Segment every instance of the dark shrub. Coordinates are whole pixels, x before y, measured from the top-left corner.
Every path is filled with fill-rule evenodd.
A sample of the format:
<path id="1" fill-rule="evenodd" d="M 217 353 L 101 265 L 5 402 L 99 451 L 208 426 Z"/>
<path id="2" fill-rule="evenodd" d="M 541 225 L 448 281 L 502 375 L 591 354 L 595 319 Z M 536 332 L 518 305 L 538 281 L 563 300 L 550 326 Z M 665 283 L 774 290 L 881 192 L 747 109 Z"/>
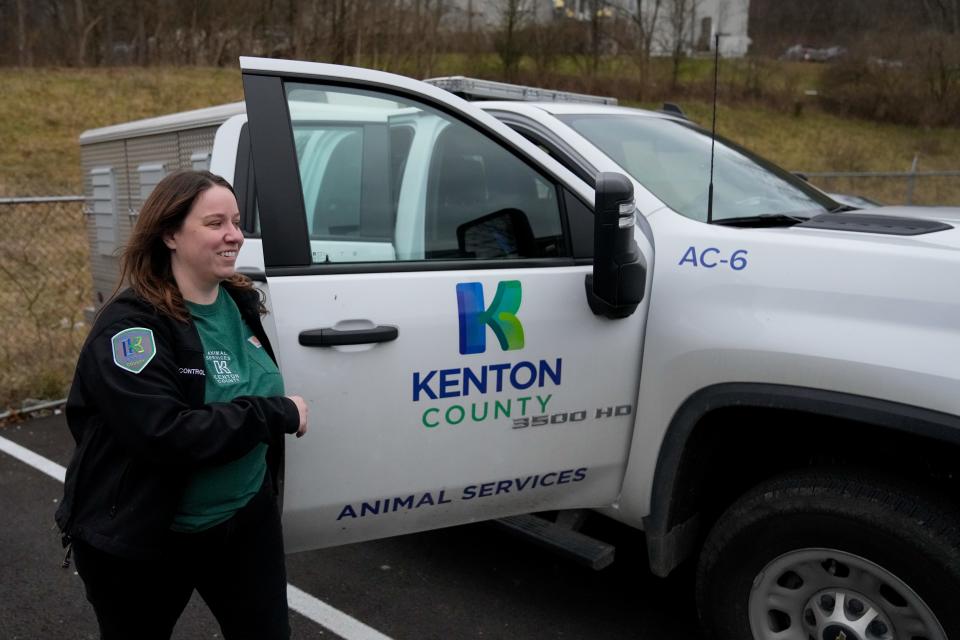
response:
<path id="1" fill-rule="evenodd" d="M 960 38 L 940 33 L 919 34 L 897 59 L 874 56 L 863 56 L 830 65 L 821 76 L 821 95 L 824 108 L 842 114 L 906 124 L 936 126 L 960 124 Z"/>

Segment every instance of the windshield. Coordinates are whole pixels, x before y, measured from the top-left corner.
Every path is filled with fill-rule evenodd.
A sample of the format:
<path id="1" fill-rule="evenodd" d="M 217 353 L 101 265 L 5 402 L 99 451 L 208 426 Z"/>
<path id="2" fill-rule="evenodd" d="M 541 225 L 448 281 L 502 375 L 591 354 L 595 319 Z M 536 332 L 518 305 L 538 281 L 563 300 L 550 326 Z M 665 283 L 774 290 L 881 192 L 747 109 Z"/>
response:
<path id="1" fill-rule="evenodd" d="M 560 115 L 560 119 L 594 144 L 670 208 L 690 218 L 706 222 L 711 142 L 709 134 L 687 124 L 664 118 L 627 115 Z M 713 220 L 782 215 L 806 218 L 826 212 L 834 203 L 798 178 L 730 142 L 717 138 L 715 150 Z"/>

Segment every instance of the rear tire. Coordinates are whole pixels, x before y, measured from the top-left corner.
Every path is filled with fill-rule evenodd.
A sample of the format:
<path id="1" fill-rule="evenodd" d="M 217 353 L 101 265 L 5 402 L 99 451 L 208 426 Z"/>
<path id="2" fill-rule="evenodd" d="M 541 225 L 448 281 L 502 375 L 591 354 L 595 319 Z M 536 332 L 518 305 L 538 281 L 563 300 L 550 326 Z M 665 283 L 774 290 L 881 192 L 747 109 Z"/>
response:
<path id="1" fill-rule="evenodd" d="M 844 473 L 807 471 L 764 482 L 740 498 L 717 521 L 703 547 L 697 573 L 697 599 L 701 620 L 710 636 L 723 640 L 770 639 L 797 640 L 937 640 L 960 639 L 960 516 L 955 505 L 920 488 L 887 480 Z"/>

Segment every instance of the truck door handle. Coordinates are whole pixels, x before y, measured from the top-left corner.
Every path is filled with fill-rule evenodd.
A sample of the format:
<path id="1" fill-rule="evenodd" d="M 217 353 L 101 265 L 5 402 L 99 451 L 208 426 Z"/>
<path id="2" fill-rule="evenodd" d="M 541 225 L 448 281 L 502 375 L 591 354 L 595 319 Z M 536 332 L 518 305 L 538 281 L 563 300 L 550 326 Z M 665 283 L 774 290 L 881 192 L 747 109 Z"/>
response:
<path id="1" fill-rule="evenodd" d="M 332 328 L 325 328 L 302 331 L 299 335 L 299 344 L 303 346 L 318 347 L 325 347 L 345 345 L 375 343 L 392 341 L 398 338 L 398 328 L 394 326 L 381 325 L 369 329 L 349 330 L 340 330 Z"/>

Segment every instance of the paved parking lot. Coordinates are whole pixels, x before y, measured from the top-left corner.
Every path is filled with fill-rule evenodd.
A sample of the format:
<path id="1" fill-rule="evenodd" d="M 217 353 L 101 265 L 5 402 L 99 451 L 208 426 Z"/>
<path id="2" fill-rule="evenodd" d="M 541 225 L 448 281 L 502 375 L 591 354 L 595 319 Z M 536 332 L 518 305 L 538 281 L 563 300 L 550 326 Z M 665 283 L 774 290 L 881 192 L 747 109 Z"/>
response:
<path id="1" fill-rule="evenodd" d="M 294 638 L 345 638 L 349 640 L 459 638 L 581 638 L 699 640 L 689 575 L 660 580 L 647 572 L 642 537 L 628 529 L 599 517 L 588 523 L 588 531 L 617 545 L 617 561 L 604 571 L 592 572 L 511 536 L 493 524 L 485 523 L 297 554 L 288 555 L 288 583 L 305 594 L 305 600 L 291 616 Z M 62 483 L 6 453 L 0 453 L 0 513 L 5 514 L 0 532 L 0 639 L 97 638 L 94 614 L 84 598 L 82 584 L 73 569 L 60 569 L 63 555 L 52 516 L 62 492 Z M 0 436 L 60 465 L 66 465 L 73 447 L 62 416 L 52 416 L 0 429 Z M 173 637 L 183 639 L 219 637 L 219 627 L 196 596 L 178 625 Z"/>

